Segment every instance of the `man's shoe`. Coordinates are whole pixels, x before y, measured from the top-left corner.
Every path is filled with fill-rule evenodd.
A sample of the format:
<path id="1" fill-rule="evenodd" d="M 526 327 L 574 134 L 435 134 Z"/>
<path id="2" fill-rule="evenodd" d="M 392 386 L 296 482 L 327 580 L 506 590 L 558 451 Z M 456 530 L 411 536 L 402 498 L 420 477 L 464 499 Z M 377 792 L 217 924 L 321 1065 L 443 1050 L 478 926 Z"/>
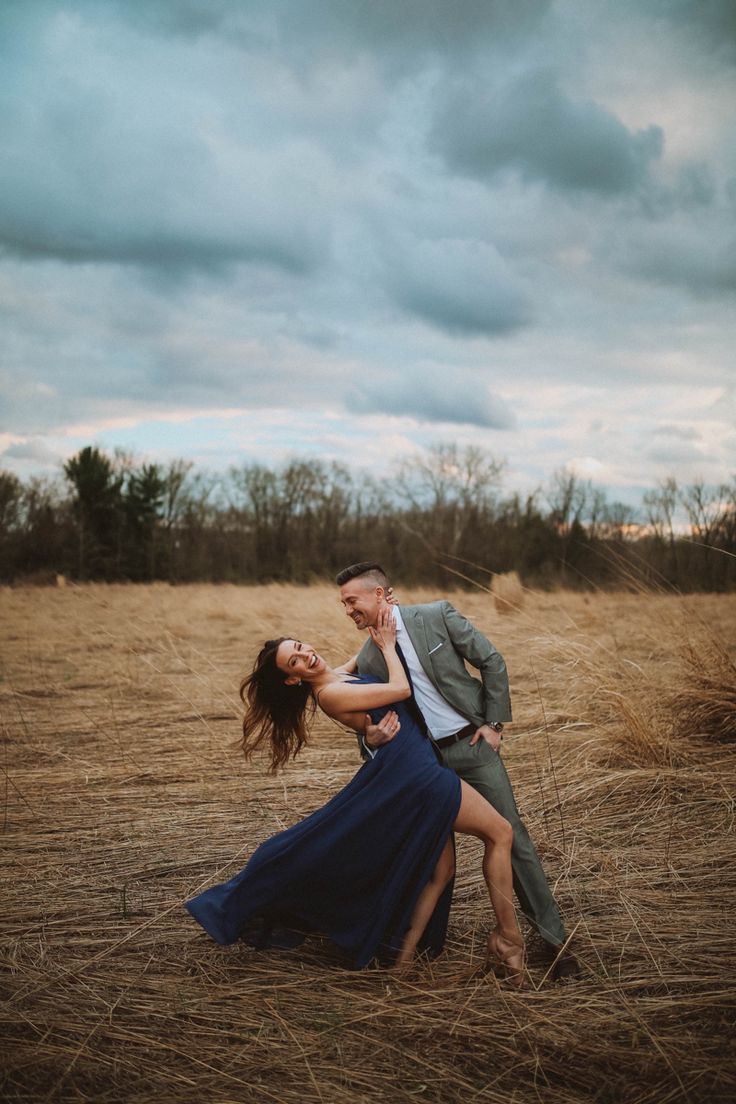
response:
<path id="1" fill-rule="evenodd" d="M 581 974 L 579 963 L 573 954 L 565 951 L 557 960 L 554 965 L 552 972 L 552 979 L 557 982 L 565 983 L 577 979 Z"/>
<path id="2" fill-rule="evenodd" d="M 553 981 L 565 982 L 574 980 L 580 976 L 581 972 L 579 964 L 568 944 L 563 951 L 562 945 L 556 945 L 544 940 L 545 957 L 548 963 L 553 964 L 551 970 L 551 977 Z"/>

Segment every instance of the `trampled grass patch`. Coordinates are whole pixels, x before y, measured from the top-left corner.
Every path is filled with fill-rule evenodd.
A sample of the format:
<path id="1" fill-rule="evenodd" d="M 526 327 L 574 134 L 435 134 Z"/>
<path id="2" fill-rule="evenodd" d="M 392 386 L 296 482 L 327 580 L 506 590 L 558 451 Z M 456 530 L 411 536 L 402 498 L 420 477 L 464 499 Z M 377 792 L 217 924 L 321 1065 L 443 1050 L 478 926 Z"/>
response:
<path id="1" fill-rule="evenodd" d="M 330 587 L 92 586 L 2 591 L 2 807 L 3 1099 L 10 1101 L 272 1101 L 285 1102 L 424 1101 L 605 1102 L 726 1101 L 736 1096 L 733 1050 L 736 881 L 733 858 L 734 793 L 733 690 L 736 596 L 524 594 L 523 605 L 500 615 L 490 593 L 456 593 L 453 601 L 497 644 L 509 667 L 516 719 L 504 739 L 504 755 L 521 807 L 561 904 L 584 973 L 580 981 L 562 988 L 550 984 L 538 944 L 529 940 L 532 988 L 519 994 L 477 974 L 490 921 L 475 841 L 462 840 L 447 952 L 399 979 L 384 970 L 348 971 L 337 952 L 318 940 L 290 953 L 215 946 L 182 910 L 183 899 L 237 871 L 260 841 L 324 803 L 359 767 L 354 738 L 320 715 L 311 746 L 278 777 L 239 757 L 238 681 L 265 637 L 294 632 L 337 661 L 361 642 Z M 424 591 L 401 595 L 410 601 L 436 596 Z"/>

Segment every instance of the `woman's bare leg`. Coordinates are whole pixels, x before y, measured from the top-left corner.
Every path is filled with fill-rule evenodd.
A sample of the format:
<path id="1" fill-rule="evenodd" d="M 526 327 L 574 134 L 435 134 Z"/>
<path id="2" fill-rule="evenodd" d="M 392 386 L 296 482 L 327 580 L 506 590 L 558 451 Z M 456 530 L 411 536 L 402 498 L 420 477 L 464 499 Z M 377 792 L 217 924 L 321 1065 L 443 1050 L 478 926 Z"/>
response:
<path id="1" fill-rule="evenodd" d="M 465 782 L 461 781 L 461 805 L 453 827 L 455 831 L 472 835 L 484 842 L 483 872 L 498 925 L 489 938 L 489 951 L 506 965 L 512 978 L 520 984 L 522 979 L 524 957 L 522 936 L 518 925 L 513 899 L 511 856 L 513 833 L 511 826 L 482 796 Z"/>
<path id="2" fill-rule="evenodd" d="M 403 940 L 401 949 L 396 959 L 395 967 L 402 968 L 411 962 L 420 939 L 442 894 L 454 875 L 455 868 L 453 840 L 449 837 L 430 879 L 421 892 L 413 911 L 408 929 Z"/>

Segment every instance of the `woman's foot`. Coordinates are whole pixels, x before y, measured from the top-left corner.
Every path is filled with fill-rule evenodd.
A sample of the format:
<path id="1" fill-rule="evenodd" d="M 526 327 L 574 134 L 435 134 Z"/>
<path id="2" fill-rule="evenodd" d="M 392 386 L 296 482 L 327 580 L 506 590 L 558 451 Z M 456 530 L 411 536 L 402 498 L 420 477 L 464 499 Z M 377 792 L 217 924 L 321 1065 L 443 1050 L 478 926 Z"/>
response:
<path id="1" fill-rule="evenodd" d="M 390 973 L 397 977 L 405 977 L 411 973 L 414 965 L 415 960 L 412 956 L 411 958 L 400 960 L 401 959 L 396 959 L 390 968 Z"/>
<path id="2" fill-rule="evenodd" d="M 519 932 L 509 935 L 504 935 L 499 929 L 493 929 L 488 938 L 488 957 L 501 967 L 505 979 L 515 988 L 522 989 L 525 985 L 525 948 Z"/>

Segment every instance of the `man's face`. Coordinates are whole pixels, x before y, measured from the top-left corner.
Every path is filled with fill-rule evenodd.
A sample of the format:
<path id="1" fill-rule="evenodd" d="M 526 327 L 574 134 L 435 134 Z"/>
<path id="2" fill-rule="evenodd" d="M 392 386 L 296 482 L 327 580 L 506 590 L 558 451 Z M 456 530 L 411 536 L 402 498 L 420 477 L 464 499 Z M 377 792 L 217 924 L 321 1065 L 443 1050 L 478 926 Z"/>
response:
<path id="1" fill-rule="evenodd" d="M 371 627 L 375 627 L 379 610 L 384 602 L 384 589 L 374 584 L 368 579 L 363 579 L 359 577 L 343 585 L 340 590 L 340 599 L 347 615 L 351 618 L 358 629 L 362 630 Z"/>

